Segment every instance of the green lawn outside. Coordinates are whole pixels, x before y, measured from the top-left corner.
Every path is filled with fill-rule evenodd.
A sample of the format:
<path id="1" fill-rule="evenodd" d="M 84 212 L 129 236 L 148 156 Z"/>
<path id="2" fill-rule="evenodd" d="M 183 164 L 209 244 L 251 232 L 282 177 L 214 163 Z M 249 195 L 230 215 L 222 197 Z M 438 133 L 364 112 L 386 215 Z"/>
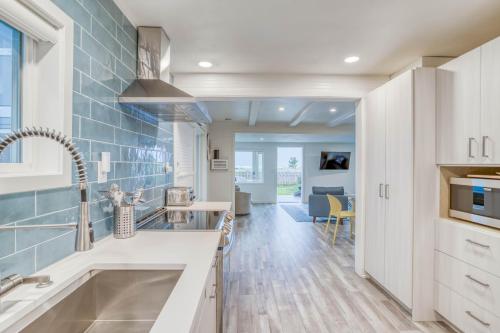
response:
<path id="1" fill-rule="evenodd" d="M 297 184 L 294 184 L 290 185 L 278 185 L 277 190 L 277 194 L 280 195 L 292 195 L 297 191 L 299 190 L 299 186 Z"/>

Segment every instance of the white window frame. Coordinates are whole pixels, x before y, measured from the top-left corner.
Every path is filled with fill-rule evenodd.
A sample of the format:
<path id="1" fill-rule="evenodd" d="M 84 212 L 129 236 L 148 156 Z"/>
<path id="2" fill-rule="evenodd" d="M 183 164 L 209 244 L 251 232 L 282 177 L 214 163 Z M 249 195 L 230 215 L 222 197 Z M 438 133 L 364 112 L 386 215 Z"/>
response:
<path id="1" fill-rule="evenodd" d="M 54 129 L 63 133 L 70 138 L 72 137 L 72 102 L 73 80 L 73 20 L 49 0 L 1 0 L 0 5 L 0 19 L 23 33 L 23 50 L 25 59 L 22 70 L 21 105 L 22 127 L 40 127 Z M 0 163 L 0 195 L 4 194 L 64 187 L 72 185 L 71 167 L 72 161 L 69 155 L 60 144 L 46 139 L 37 138 L 23 140 L 23 154 L 22 163 Z"/>
<path id="2" fill-rule="evenodd" d="M 236 153 L 239 152 L 248 153 L 252 153 L 252 172 L 254 172 L 258 166 L 258 155 L 260 154 L 262 157 L 262 164 L 261 177 L 259 180 L 253 181 L 237 181 L 236 184 L 263 184 L 264 182 L 264 153 L 262 150 L 242 149 L 236 149 L 235 152 L 235 165 L 236 163 Z"/>

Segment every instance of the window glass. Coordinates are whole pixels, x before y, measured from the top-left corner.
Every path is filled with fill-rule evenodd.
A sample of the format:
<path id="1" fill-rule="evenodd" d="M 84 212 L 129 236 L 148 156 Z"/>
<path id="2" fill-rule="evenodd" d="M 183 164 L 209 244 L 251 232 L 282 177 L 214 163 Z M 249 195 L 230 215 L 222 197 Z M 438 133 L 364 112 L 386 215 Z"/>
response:
<path id="1" fill-rule="evenodd" d="M 235 175 L 237 183 L 263 183 L 263 152 L 241 151 L 236 151 L 235 156 Z"/>
<path id="2" fill-rule="evenodd" d="M 0 136 L 3 136 L 21 127 L 20 95 L 21 89 L 22 43 L 22 34 L 17 30 L 0 20 Z M 6 151 L 0 155 L 0 163 L 21 163 L 21 147 L 19 142 L 9 146 Z"/>

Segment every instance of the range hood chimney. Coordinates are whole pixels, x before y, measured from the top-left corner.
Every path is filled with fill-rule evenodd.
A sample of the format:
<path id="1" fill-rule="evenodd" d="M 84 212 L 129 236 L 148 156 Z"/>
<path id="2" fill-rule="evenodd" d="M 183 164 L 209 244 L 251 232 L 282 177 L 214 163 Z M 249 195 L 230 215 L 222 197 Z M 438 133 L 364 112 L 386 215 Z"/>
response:
<path id="1" fill-rule="evenodd" d="M 137 79 L 133 81 L 130 85 L 118 98 L 119 103 L 143 110 L 149 113 L 156 115 L 159 119 L 167 121 L 176 121 L 205 123 L 211 123 L 212 119 L 202 103 L 198 101 L 194 97 L 170 84 L 171 80 L 170 69 L 170 42 L 168 37 L 161 27 L 138 27 Z"/>

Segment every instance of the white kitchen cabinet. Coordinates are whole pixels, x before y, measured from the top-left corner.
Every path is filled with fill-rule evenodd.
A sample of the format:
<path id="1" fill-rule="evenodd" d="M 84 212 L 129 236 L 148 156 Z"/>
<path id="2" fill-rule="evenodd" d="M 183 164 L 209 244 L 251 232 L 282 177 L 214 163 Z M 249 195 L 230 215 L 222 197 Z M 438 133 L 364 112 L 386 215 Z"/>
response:
<path id="1" fill-rule="evenodd" d="M 495 333 L 500 332 L 500 318 L 492 314 L 488 311 L 480 307 L 476 303 L 472 302 L 455 291 L 442 284 L 436 282 L 436 288 L 437 292 L 436 299 L 436 310 L 457 328 L 462 332 L 487 333 Z"/>
<path id="2" fill-rule="evenodd" d="M 203 294 L 196 322 L 194 326 L 193 332 L 198 333 L 216 333 L 217 329 L 217 325 L 216 320 L 217 320 L 216 307 L 217 298 L 216 289 L 216 270 L 217 264 L 215 258 L 214 261 L 213 266 L 209 274 Z"/>
<path id="3" fill-rule="evenodd" d="M 465 222 L 459 222 L 449 219 L 441 218 L 436 221 L 437 236 L 435 247 L 435 282 L 438 287 L 435 291 L 435 309 L 450 322 L 464 332 L 500 332 L 500 236 L 497 230 Z"/>
<path id="4" fill-rule="evenodd" d="M 480 129 L 481 97 L 480 89 L 481 85 L 481 52 L 479 48 L 467 53 L 439 67 L 436 80 L 437 136 L 437 164 L 476 164 L 481 163 L 481 133 Z"/>
<path id="5" fill-rule="evenodd" d="M 434 320 L 433 268 L 432 261 L 433 256 L 434 232 L 433 218 L 437 212 L 437 170 L 435 158 L 435 69 L 419 68 L 402 74 L 369 94 L 365 100 L 366 131 L 365 146 L 366 167 L 365 206 L 365 271 L 399 301 L 411 310 L 413 319 L 418 321 Z"/>
<path id="6" fill-rule="evenodd" d="M 481 157 L 482 163 L 495 164 L 500 164 L 500 37 L 481 46 L 481 135 L 480 139 L 481 149 Z"/>
<path id="7" fill-rule="evenodd" d="M 413 72 L 409 71 L 392 80 L 387 84 L 386 113 L 386 184 L 385 195 L 386 199 L 385 238 L 385 284 L 388 290 L 399 298 L 402 303 L 411 308 L 412 304 L 412 245 L 413 214 L 412 208 L 413 192 L 413 79 Z"/>
<path id="8" fill-rule="evenodd" d="M 385 244 L 384 240 L 385 234 L 385 200 L 384 196 L 385 176 L 385 159 L 380 157 L 385 156 L 385 126 L 385 113 L 386 89 L 381 87 L 369 94 L 366 99 L 366 122 L 368 125 L 366 128 L 366 159 L 369 163 L 370 169 L 366 176 L 366 188 L 367 194 L 372 200 L 366 200 L 366 249 L 365 270 L 374 278 L 381 283 L 385 282 Z"/>

